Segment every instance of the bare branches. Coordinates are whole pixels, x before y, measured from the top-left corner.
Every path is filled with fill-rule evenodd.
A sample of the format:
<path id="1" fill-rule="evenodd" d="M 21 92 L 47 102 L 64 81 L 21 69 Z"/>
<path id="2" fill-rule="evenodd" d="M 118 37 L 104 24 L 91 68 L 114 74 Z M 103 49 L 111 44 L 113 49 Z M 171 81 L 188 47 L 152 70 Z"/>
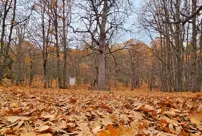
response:
<path id="1" fill-rule="evenodd" d="M 199 14 L 202 9 L 202 4 L 197 10 L 190 15 L 188 16 L 182 13 L 180 14 L 186 18 L 184 19 L 182 19 L 175 22 L 170 21 L 170 22 L 163 21 L 164 23 L 175 24 L 182 24 L 183 26 L 187 23 L 190 23 L 190 20 L 198 15 L 199 15 Z"/>
<path id="2" fill-rule="evenodd" d="M 128 45 L 125 45 L 122 47 L 112 51 L 112 48 L 108 48 L 109 51 L 110 52 L 105 54 L 112 54 L 117 52 L 128 48 Z"/>

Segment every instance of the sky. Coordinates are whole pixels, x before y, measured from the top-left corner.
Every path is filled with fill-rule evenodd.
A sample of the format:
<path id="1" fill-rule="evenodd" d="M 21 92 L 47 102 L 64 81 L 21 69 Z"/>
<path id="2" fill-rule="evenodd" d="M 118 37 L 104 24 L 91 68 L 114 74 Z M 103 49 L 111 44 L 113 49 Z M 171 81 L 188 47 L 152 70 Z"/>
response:
<path id="1" fill-rule="evenodd" d="M 128 27 L 131 28 L 133 31 L 133 33 L 127 33 L 122 37 L 121 37 L 119 41 L 122 42 L 123 42 L 129 39 L 133 38 L 141 41 L 149 45 L 152 39 L 147 35 L 146 31 L 142 29 L 139 22 L 138 17 L 141 16 L 140 13 L 141 8 L 144 3 L 144 0 L 134 0 L 134 12 L 132 16 L 130 17 L 125 26 L 127 29 Z M 154 35 L 153 38 L 155 37 Z"/>
<path id="2" fill-rule="evenodd" d="M 139 21 L 138 23 L 138 18 L 139 14 L 138 13 L 141 8 L 142 3 L 140 3 L 144 0 L 135 0 L 134 3 L 134 7 L 135 5 L 134 9 L 135 13 L 133 13 L 133 14 L 129 19 L 125 25 L 125 28 L 129 28 L 132 29 L 133 33 L 127 33 L 121 37 L 120 37 L 118 41 L 123 42 L 127 40 L 128 39 L 129 39 L 133 38 L 141 41 L 147 44 L 149 44 L 151 40 L 148 35 L 143 31 L 145 30 L 142 30 Z"/>
<path id="3" fill-rule="evenodd" d="M 124 28 L 131 30 L 132 30 L 132 33 L 130 32 L 121 33 L 120 35 L 116 35 L 116 36 L 113 40 L 112 42 L 115 43 L 121 43 L 133 38 L 134 39 L 136 39 L 145 43 L 149 45 L 149 43 L 150 43 L 152 39 L 147 35 L 145 31 L 140 28 L 140 23 L 138 22 L 138 18 L 139 14 L 138 13 L 140 10 L 143 3 L 143 0 L 131 0 L 135 2 L 133 3 L 134 7 L 133 9 L 134 9 L 132 14 L 126 22 L 124 26 Z M 82 29 L 82 27 L 81 23 L 77 21 L 74 25 L 76 29 Z M 78 12 L 80 12 L 79 10 Z M 82 14 L 81 12 L 80 14 Z"/>
<path id="4" fill-rule="evenodd" d="M 134 0 L 134 12 L 132 16 L 128 19 L 126 25 L 125 23 L 125 28 L 127 28 L 132 29 L 133 33 L 127 33 L 120 37 L 119 36 L 117 42 L 123 42 L 133 38 L 143 42 L 147 44 L 148 46 L 152 40 L 143 29 L 142 29 L 138 20 L 138 16 L 140 16 L 139 12 L 141 9 L 143 3 L 144 5 L 144 0 Z M 153 38 L 157 35 L 152 35 L 152 39 Z"/>

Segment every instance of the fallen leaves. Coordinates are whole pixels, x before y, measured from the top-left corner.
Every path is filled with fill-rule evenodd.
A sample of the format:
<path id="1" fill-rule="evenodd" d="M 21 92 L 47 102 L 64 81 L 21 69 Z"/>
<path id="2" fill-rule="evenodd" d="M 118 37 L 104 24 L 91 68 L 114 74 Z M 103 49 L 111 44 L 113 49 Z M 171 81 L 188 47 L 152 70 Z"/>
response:
<path id="1" fill-rule="evenodd" d="M 5 118 L 7 119 L 6 120 L 10 122 L 11 123 L 15 123 L 13 122 L 20 121 L 28 120 L 30 119 L 26 117 L 14 116 L 9 116 Z"/>
<path id="2" fill-rule="evenodd" d="M 202 130 L 202 111 L 200 111 L 195 113 L 194 113 L 190 115 L 190 117 L 191 123 L 196 124 L 199 129 Z"/>
<path id="3" fill-rule="evenodd" d="M 22 136 L 51 136 L 53 135 L 49 133 L 45 134 L 38 134 L 34 132 L 29 132 L 27 133 L 19 135 Z"/>
<path id="4" fill-rule="evenodd" d="M 0 135 L 21 136 L 102 136 L 156 136 L 154 135 L 163 136 L 198 136 L 202 135 L 202 97 L 200 94 L 182 93 L 173 94 L 163 93 L 153 93 L 155 94 L 141 93 L 142 94 L 127 92 L 128 94 L 121 92 L 116 92 L 112 93 L 106 92 L 96 92 L 84 91 L 72 92 L 65 90 L 51 90 L 29 89 L 8 89 L 1 89 L 0 100 Z"/>
<path id="5" fill-rule="evenodd" d="M 19 107 L 18 103 L 12 103 L 11 102 L 10 107 L 14 108 L 18 108 Z"/>
<path id="6" fill-rule="evenodd" d="M 78 101 L 74 98 L 70 98 L 70 99 L 69 103 L 74 104 Z"/>
<path id="7" fill-rule="evenodd" d="M 27 132 L 29 133 L 21 134 L 21 136 L 34 136 L 38 135 L 34 132 Z"/>
<path id="8" fill-rule="evenodd" d="M 36 130 L 41 133 L 44 132 L 51 131 L 51 127 L 47 125 L 42 125 L 44 126 L 41 126 Z"/>
<path id="9" fill-rule="evenodd" d="M 113 112 L 112 108 L 111 108 L 108 106 L 104 104 L 100 104 L 99 107 L 100 108 L 105 110 L 109 113 L 112 113 Z"/>
<path id="10" fill-rule="evenodd" d="M 133 134 L 132 130 L 129 128 L 125 128 L 127 127 L 120 126 L 116 128 L 111 124 L 110 124 L 108 125 L 107 126 L 107 130 L 102 130 L 98 132 L 95 136 L 132 136 Z"/>

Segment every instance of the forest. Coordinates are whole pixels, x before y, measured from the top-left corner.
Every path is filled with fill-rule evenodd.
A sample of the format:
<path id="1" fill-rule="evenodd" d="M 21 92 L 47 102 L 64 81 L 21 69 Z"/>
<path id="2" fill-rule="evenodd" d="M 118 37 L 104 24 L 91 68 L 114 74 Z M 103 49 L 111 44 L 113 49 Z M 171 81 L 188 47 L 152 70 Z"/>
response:
<path id="1" fill-rule="evenodd" d="M 90 84 L 101 90 L 104 90 L 111 86 L 116 87 L 118 82 L 126 86 L 131 86 L 131 90 L 138 88 L 145 82 L 150 90 L 153 88 L 158 88 L 162 91 L 172 92 L 189 91 L 197 92 L 201 90 L 201 85 L 202 77 L 201 73 L 202 39 L 202 31 L 200 11 L 201 11 L 200 1 L 174 1 L 146 1 L 138 12 L 133 11 L 133 1 L 90 1 L 69 1 L 65 0 L 61 1 L 57 0 L 50 1 L 46 0 L 38 1 L 27 1 L 3 0 L 1 3 L 1 25 L 0 84 L 9 81 L 11 85 L 32 86 L 42 86 L 45 88 L 55 87 L 67 89 L 70 77 L 75 77 L 76 81 L 76 85 L 85 84 Z M 132 20 L 133 14 L 138 14 L 138 17 L 133 18 L 138 20 L 140 29 L 151 39 L 147 44 L 143 41 L 130 37 L 121 41 L 116 40 L 121 34 L 134 33 L 133 30 L 124 25 L 127 21 Z"/>
<path id="2" fill-rule="evenodd" d="M 0 0 L 0 136 L 157 136 L 202 136 L 202 131 L 202 46 L 202 0 L 196 0 Z"/>

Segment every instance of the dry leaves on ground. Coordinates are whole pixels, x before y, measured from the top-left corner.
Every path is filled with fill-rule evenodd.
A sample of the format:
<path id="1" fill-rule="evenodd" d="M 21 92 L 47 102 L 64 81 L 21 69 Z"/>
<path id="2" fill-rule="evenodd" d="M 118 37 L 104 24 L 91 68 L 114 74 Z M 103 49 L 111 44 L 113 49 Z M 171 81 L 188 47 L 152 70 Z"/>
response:
<path id="1" fill-rule="evenodd" d="M 128 92 L 109 92 L 81 91 L 53 90 L 27 89 L 5 88 L 0 90 L 0 135 L 13 136 L 191 136 L 202 136 L 202 95 L 189 93 L 177 93 L 173 94 L 163 93 L 155 93 L 153 94 L 148 92 L 144 93 Z"/>

